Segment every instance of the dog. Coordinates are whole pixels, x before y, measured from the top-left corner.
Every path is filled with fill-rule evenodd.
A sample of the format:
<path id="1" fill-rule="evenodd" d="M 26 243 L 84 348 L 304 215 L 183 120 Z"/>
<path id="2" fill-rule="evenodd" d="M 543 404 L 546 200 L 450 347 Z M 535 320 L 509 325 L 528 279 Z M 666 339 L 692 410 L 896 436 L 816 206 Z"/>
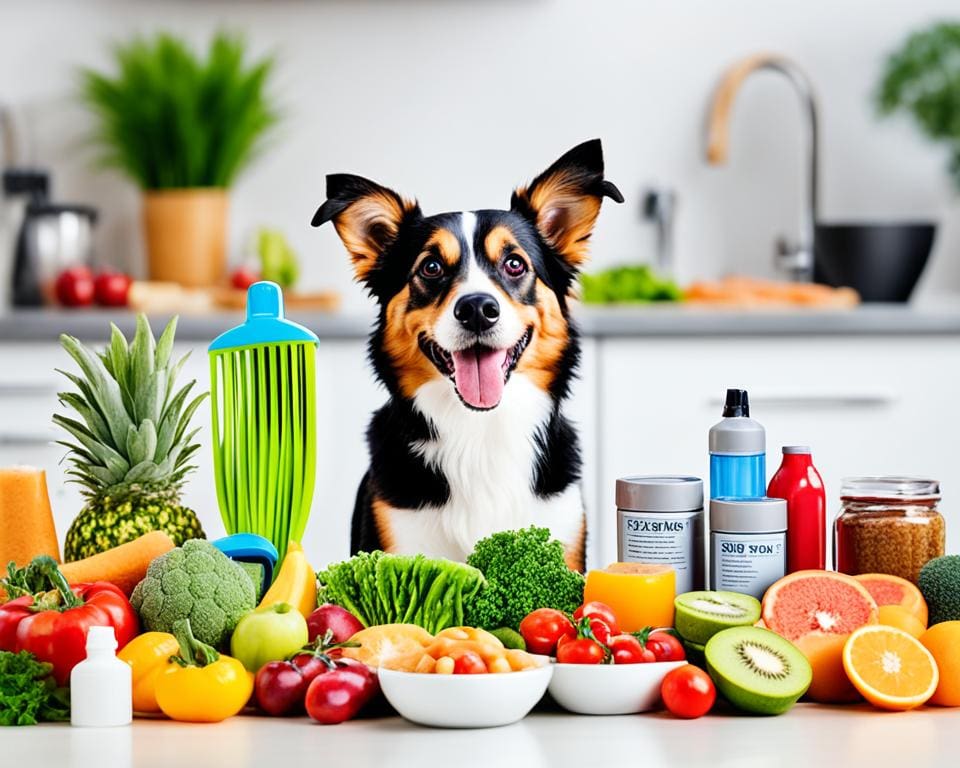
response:
<path id="1" fill-rule="evenodd" d="M 351 529 L 351 552 L 376 550 L 465 560 L 478 540 L 497 531 L 542 525 L 565 544 L 568 566 L 584 569 L 587 529 L 580 484 L 581 460 L 577 431 L 561 412 L 579 361 L 578 333 L 568 311 L 577 275 L 588 256 L 588 241 L 604 198 L 624 202 L 617 187 L 605 179 L 601 142 L 593 139 L 570 150 L 526 186 L 513 191 L 509 210 L 477 210 L 424 216 L 418 204 L 375 182 L 350 174 L 327 175 L 327 199 L 312 218 L 313 227 L 332 221 L 351 258 L 355 275 L 379 304 L 379 317 L 369 341 L 369 358 L 390 399 L 373 416 L 367 432 L 370 464 L 358 491 Z"/>

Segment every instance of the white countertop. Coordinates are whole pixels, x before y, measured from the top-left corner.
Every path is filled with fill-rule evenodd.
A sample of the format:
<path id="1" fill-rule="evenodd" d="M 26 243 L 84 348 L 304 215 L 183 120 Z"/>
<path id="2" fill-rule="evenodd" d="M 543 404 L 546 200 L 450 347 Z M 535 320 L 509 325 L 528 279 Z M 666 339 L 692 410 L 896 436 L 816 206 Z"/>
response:
<path id="1" fill-rule="evenodd" d="M 538 711 L 512 726 L 482 730 L 441 730 L 418 727 L 396 717 L 355 721 L 335 726 L 320 726 L 304 718 L 288 719 L 237 717 L 215 725 L 176 724 L 162 720 L 137 720 L 127 729 L 82 729 L 59 725 L 0 729 L 1 765 L 67 768 L 175 768 L 182 766 L 222 766 L 226 768 L 350 768 L 362 766 L 442 766 L 446 768 L 542 768 L 609 766 L 681 766 L 810 768 L 956 765 L 960 748 L 960 709 L 925 708 L 905 713 L 884 713 L 866 705 L 839 707 L 800 704 L 782 717 L 765 718 L 736 715 L 725 710 L 694 721 L 681 721 L 661 712 L 619 717 L 590 717 Z"/>

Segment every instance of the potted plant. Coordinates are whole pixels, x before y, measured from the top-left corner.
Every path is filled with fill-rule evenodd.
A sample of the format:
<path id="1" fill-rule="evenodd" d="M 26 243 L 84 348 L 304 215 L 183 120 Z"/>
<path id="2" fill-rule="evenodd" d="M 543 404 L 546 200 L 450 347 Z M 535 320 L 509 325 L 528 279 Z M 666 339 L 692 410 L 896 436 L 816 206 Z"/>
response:
<path id="1" fill-rule="evenodd" d="M 270 56 L 248 64 L 244 40 L 221 31 L 214 36 L 204 59 L 197 56 L 185 42 L 165 32 L 119 45 L 114 50 L 115 73 L 106 74 L 89 69 L 82 70 L 81 96 L 97 116 L 94 139 L 102 151 L 100 161 L 127 175 L 143 189 L 143 215 L 150 278 L 195 286 L 211 285 L 220 280 L 225 273 L 228 189 L 261 147 L 264 135 L 278 122 L 278 111 L 266 93 L 274 61 Z"/>
<path id="2" fill-rule="evenodd" d="M 950 152 L 950 171 L 956 185 L 960 188 L 960 23 L 941 22 L 910 35 L 901 47 L 888 58 L 877 94 L 877 105 L 882 115 L 900 111 L 909 113 L 924 133 L 934 141 L 946 144 Z"/>

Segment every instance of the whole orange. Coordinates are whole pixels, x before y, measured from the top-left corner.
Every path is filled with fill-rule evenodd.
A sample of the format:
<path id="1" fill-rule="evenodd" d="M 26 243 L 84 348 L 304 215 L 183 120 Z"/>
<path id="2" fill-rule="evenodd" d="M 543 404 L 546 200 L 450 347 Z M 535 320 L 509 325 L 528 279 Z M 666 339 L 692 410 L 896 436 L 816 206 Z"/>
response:
<path id="1" fill-rule="evenodd" d="M 880 605 L 878 612 L 879 624 L 895 627 L 903 630 L 914 637 L 919 638 L 927 629 L 925 625 L 912 613 L 907 609 L 899 605 Z"/>
<path id="2" fill-rule="evenodd" d="M 932 626 L 921 635 L 919 640 L 930 652 L 937 663 L 940 673 L 939 684 L 929 703 L 951 707 L 960 705 L 960 621 L 946 621 Z"/>

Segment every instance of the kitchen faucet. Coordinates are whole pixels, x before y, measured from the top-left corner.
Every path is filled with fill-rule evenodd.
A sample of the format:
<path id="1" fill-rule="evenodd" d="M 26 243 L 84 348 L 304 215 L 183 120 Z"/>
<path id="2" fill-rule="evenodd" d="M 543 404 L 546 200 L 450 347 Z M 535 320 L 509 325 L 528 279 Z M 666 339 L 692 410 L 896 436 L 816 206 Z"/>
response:
<path id="1" fill-rule="evenodd" d="M 815 247 L 815 224 L 818 217 L 818 125 L 817 106 L 810 80 L 796 64 L 781 56 L 773 54 L 757 54 L 741 60 L 727 71 L 714 93 L 707 126 L 707 161 L 712 165 L 724 164 L 728 157 L 730 116 L 735 98 L 744 81 L 753 73 L 760 70 L 772 70 L 785 75 L 792 84 L 801 100 L 804 113 L 805 135 L 804 139 L 808 171 L 807 194 L 800 212 L 800 232 L 798 241 L 792 242 L 782 237 L 778 239 L 775 259 L 778 267 L 797 282 L 811 282 L 813 275 Z"/>

